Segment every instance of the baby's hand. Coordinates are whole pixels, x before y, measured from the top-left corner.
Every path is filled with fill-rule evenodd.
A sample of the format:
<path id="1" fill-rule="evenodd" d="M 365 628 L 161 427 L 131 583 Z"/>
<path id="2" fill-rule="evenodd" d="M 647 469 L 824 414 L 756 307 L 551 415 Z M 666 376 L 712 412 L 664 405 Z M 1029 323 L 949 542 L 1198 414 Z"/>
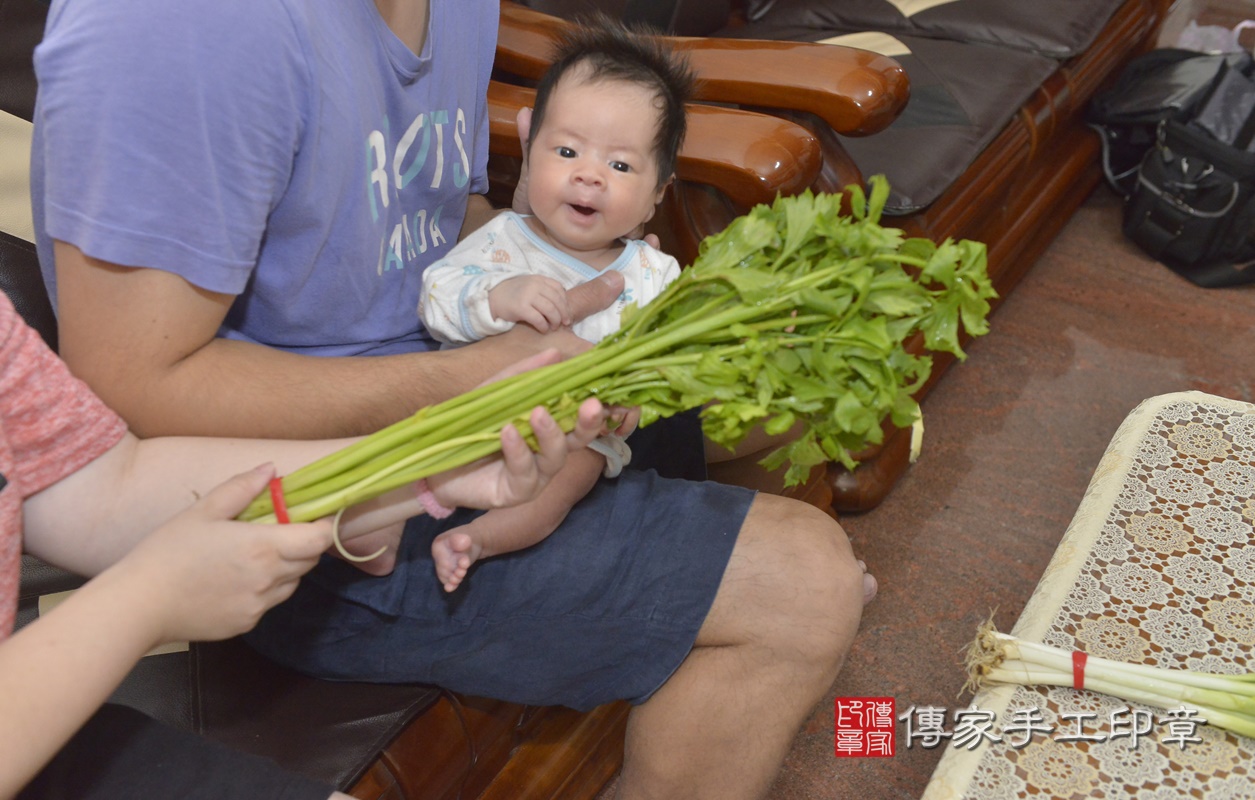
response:
<path id="1" fill-rule="evenodd" d="M 565 289 L 556 280 L 538 275 L 528 275 L 508 279 L 490 290 L 488 297 L 490 311 L 495 318 L 512 322 L 525 322 L 543 334 L 572 324 L 572 317 Z"/>

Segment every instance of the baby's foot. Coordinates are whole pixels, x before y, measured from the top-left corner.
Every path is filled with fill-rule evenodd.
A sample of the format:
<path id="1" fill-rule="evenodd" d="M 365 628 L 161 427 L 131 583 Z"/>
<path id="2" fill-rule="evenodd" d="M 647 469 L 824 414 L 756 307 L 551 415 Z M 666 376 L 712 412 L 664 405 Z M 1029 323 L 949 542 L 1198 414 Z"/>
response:
<path id="1" fill-rule="evenodd" d="M 873 600 L 877 593 L 878 589 L 878 583 L 874 576 L 868 573 L 866 565 L 862 560 L 858 560 L 857 562 L 863 572 L 862 578 L 863 586 L 863 604 L 865 606 Z"/>
<path id="2" fill-rule="evenodd" d="M 438 535 L 432 542 L 432 553 L 437 576 L 446 592 L 452 592 L 458 587 L 482 551 L 482 547 L 471 534 L 456 529 Z"/>

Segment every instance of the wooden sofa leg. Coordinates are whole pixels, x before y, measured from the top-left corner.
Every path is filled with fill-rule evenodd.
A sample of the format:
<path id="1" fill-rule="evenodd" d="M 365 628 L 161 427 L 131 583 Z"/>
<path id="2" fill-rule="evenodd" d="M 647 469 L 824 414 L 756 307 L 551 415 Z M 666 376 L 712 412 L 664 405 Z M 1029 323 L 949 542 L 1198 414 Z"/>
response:
<path id="1" fill-rule="evenodd" d="M 482 792 L 468 792 L 468 796 L 484 800 L 549 800 L 554 797 L 569 800 L 593 800 L 621 769 L 629 705 L 624 701 L 604 705 L 585 713 L 563 708 L 546 708 L 523 742 L 512 753 L 509 761 Z"/>
<path id="2" fill-rule="evenodd" d="M 855 470 L 850 471 L 838 464 L 829 464 L 827 482 L 831 487 L 833 508 L 839 513 L 865 512 L 873 509 L 883 501 L 909 466 L 911 430 L 892 428 L 886 435 L 885 440 L 876 453 L 861 462 Z"/>
<path id="3" fill-rule="evenodd" d="M 584 713 L 561 707 L 532 707 L 445 692 L 438 702 L 401 733 L 351 790 L 352 797 L 365 800 L 592 800 L 621 769 L 629 704 L 622 702 L 607 704 Z M 448 735 L 459 729 L 465 736 Z"/>

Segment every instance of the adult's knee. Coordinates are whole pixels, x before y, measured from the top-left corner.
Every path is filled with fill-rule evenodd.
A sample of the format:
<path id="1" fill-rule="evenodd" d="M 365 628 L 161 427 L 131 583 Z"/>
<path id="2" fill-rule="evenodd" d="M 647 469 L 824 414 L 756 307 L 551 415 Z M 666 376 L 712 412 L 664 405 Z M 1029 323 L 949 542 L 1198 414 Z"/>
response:
<path id="1" fill-rule="evenodd" d="M 750 550 L 745 555 L 762 565 L 756 576 L 764 590 L 774 595 L 768 603 L 770 634 L 774 646 L 795 652 L 803 659 L 819 664 L 839 664 L 848 649 L 861 618 L 863 593 L 862 573 L 844 532 L 835 520 L 812 506 L 776 497 L 761 495 L 743 533 Z"/>
<path id="2" fill-rule="evenodd" d="M 858 565 L 845 532 L 835 520 L 810 505 L 798 504 L 797 517 L 790 525 L 791 535 L 798 539 L 795 552 L 799 555 L 796 569 L 797 613 L 800 618 L 810 622 L 812 626 L 797 631 L 803 640 L 799 645 L 812 649 L 816 657 L 822 659 L 842 659 L 860 623 L 863 605 L 862 569 Z"/>

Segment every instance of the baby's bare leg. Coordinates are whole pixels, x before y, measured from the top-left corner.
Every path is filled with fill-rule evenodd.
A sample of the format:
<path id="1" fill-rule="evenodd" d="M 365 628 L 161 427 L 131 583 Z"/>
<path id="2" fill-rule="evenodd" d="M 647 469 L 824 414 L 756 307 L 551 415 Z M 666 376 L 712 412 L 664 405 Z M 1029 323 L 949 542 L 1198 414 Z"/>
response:
<path id="1" fill-rule="evenodd" d="M 458 587 L 471 567 L 478 559 L 524 549 L 544 539 L 560 525 L 573 505 L 585 496 L 595 483 L 605 464 L 604 457 L 590 450 L 582 450 L 570 455 L 565 466 L 550 482 L 535 500 L 515 507 L 489 511 L 470 523 L 441 533 L 433 540 L 432 550 L 437 576 L 446 591 L 451 592 Z"/>

